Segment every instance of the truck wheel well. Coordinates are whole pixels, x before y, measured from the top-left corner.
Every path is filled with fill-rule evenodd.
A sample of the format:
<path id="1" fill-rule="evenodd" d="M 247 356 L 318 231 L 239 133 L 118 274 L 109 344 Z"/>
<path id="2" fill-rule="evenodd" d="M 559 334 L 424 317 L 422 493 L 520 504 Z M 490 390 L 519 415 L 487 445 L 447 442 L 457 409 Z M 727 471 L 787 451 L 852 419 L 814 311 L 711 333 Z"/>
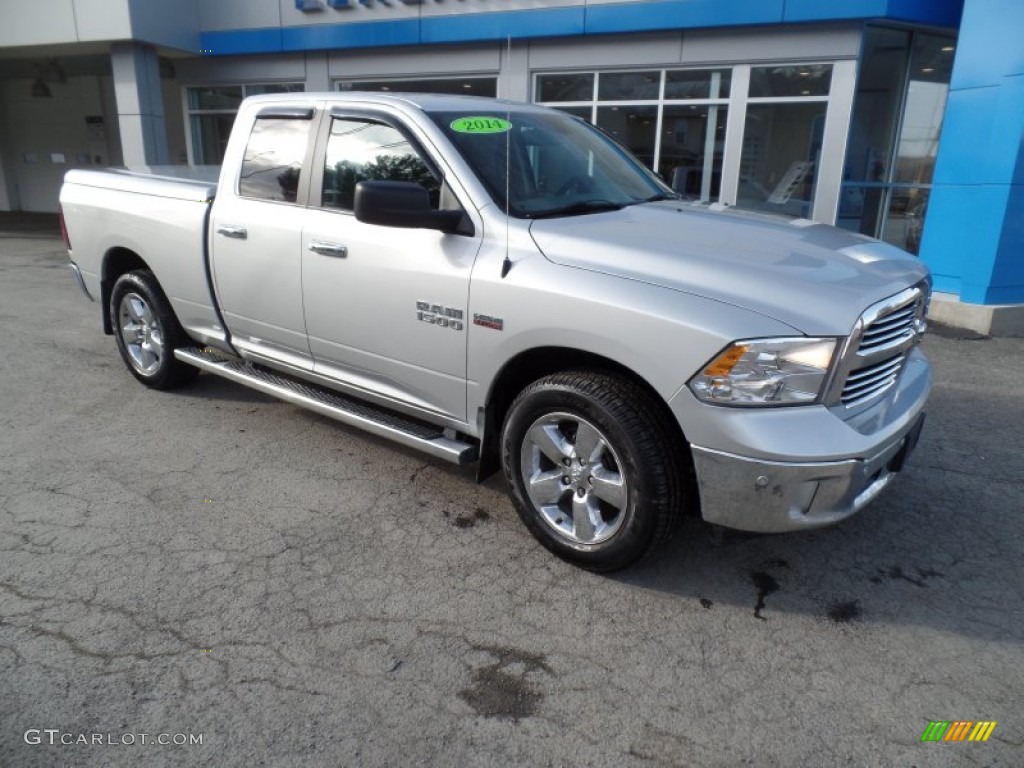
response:
<path id="1" fill-rule="evenodd" d="M 111 248 L 104 256 L 101 273 L 101 303 L 103 319 L 103 329 L 105 334 L 112 335 L 113 329 L 111 324 L 109 308 L 111 294 L 114 283 L 125 273 L 136 270 L 149 268 L 143 259 L 136 253 L 126 248 Z"/>
<path id="2" fill-rule="evenodd" d="M 629 368 L 603 356 L 577 349 L 557 347 L 546 347 L 525 351 L 508 361 L 495 378 L 487 401 L 485 430 L 477 479 L 482 480 L 500 469 L 500 433 L 508 410 L 518 393 L 531 383 L 545 376 L 568 370 L 591 370 L 614 374 L 633 382 L 647 391 L 662 410 L 659 415 L 685 447 L 686 466 L 681 468 L 686 476 L 684 486 L 688 494 L 696 485 L 689 444 L 664 399 L 641 377 Z M 686 510 L 699 515 L 699 505 L 696 498 L 687 498 Z"/>

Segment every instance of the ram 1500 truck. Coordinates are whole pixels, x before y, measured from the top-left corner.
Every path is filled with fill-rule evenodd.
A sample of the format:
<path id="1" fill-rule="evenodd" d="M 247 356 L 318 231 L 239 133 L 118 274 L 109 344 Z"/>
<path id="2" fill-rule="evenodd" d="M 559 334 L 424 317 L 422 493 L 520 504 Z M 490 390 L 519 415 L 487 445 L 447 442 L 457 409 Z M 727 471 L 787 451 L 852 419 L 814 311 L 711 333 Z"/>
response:
<path id="1" fill-rule="evenodd" d="M 888 244 L 812 222 L 687 203 L 614 141 L 578 118 L 538 106 L 453 96 L 301 93 L 248 98 L 235 121 L 217 183 L 126 171 L 70 171 L 60 201 L 73 274 L 82 290 L 100 305 L 102 320 L 131 373 L 146 386 L 171 389 L 206 371 L 463 466 L 477 461 L 481 478 L 503 467 L 515 506 L 532 535 L 554 553 L 588 569 L 610 570 L 627 566 L 668 535 L 686 513 L 726 527 L 765 532 L 802 530 L 843 520 L 872 501 L 902 467 L 917 441 L 931 384 L 929 364 L 919 348 L 931 284 L 922 262 Z"/>

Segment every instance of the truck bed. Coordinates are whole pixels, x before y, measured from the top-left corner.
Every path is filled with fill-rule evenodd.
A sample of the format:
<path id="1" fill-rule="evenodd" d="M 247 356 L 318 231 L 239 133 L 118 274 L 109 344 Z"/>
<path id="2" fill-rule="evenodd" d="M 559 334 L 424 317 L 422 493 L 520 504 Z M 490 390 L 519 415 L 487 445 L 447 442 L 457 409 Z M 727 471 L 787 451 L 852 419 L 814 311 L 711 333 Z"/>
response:
<path id="1" fill-rule="evenodd" d="M 217 190 L 216 167 L 163 166 L 141 169 L 73 170 L 66 175 L 61 197 L 61 205 L 71 239 L 71 258 L 79 266 L 87 290 L 98 300 L 103 294 L 103 260 L 114 253 L 123 258 L 139 257 L 153 271 L 183 326 L 197 339 L 223 338 L 211 295 L 206 261 L 207 223 L 209 208 Z"/>

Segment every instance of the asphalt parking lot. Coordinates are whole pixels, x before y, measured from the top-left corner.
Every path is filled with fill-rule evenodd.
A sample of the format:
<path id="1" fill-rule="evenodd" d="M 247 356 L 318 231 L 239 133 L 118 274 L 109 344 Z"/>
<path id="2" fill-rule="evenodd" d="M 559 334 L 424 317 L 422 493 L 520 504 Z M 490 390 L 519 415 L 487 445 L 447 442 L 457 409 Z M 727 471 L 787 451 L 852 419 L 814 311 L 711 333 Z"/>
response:
<path id="1" fill-rule="evenodd" d="M 478 487 L 469 474 L 208 375 L 175 394 L 147 391 L 128 374 L 100 327 L 99 310 L 73 286 L 59 240 L 43 235 L 7 236 L 0 245 L 0 766 L 513 766 L 779 765 L 1018 766 L 1024 763 L 1024 565 L 1024 339 L 988 339 L 946 330 L 925 339 L 937 376 L 925 432 L 907 470 L 869 510 L 833 529 L 788 536 L 716 536 L 694 523 L 648 561 L 614 577 L 590 575 L 556 560 L 532 540 L 514 513 L 498 478 Z M 930 720 L 998 721 L 987 743 L 920 743 Z"/>

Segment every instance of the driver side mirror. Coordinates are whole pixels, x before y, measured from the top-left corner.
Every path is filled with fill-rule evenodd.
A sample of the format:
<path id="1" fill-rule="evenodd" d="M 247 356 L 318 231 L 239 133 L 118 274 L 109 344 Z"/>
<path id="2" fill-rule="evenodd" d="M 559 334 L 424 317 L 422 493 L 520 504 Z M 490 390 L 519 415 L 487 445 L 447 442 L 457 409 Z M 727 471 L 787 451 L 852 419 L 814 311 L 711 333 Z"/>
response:
<path id="1" fill-rule="evenodd" d="M 355 188 L 353 211 L 357 220 L 364 223 L 392 227 L 433 229 L 449 234 L 472 234 L 474 229 L 463 211 L 435 210 L 431 207 L 429 194 L 426 188 L 414 182 L 394 181 L 360 181 Z"/>

